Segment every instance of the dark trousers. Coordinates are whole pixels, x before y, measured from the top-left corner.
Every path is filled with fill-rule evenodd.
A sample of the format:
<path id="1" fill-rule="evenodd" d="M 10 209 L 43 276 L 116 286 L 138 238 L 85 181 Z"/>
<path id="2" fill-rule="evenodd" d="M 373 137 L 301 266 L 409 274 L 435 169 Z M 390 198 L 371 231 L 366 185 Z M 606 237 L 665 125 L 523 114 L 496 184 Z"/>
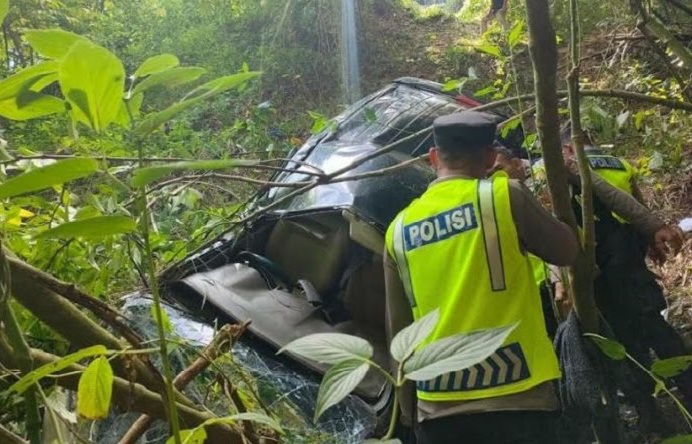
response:
<path id="1" fill-rule="evenodd" d="M 647 368 L 651 368 L 652 361 L 650 351 L 652 349 L 660 360 L 687 354 L 682 339 L 674 328 L 666 322 L 659 312 L 649 312 L 625 318 L 621 316 L 609 316 L 608 321 L 616 336 L 623 344 L 631 356 Z M 650 399 L 654 389 L 654 381 L 639 369 L 630 364 L 629 378 L 631 383 L 628 388 L 623 388 L 627 396 L 631 398 L 636 402 L 645 402 Z M 692 407 L 692 371 L 688 370 L 673 378 L 688 408 Z"/>
<path id="2" fill-rule="evenodd" d="M 418 424 L 417 437 L 417 444 L 557 444 L 557 428 L 558 414 L 554 412 L 526 411 L 508 411 L 463 415 L 459 415 L 424 421 Z"/>
<path id="3" fill-rule="evenodd" d="M 651 349 L 661 359 L 687 354 L 682 339 L 674 328 L 665 321 L 660 312 L 666 305 L 662 289 L 657 283 L 655 275 L 648 269 L 645 261 L 646 245 L 630 225 L 624 225 L 610 231 L 608 235 L 603 237 L 597 247 L 597 262 L 603 273 L 595 280 L 595 294 L 598 307 L 617 338 L 631 355 L 646 368 L 651 368 Z M 644 404 L 651 403 L 654 384 L 651 378 L 633 364 L 629 363 L 627 374 L 623 381 L 621 388 L 627 397 L 636 404 Z M 674 379 L 688 407 L 692 407 L 692 370 L 687 370 Z"/>

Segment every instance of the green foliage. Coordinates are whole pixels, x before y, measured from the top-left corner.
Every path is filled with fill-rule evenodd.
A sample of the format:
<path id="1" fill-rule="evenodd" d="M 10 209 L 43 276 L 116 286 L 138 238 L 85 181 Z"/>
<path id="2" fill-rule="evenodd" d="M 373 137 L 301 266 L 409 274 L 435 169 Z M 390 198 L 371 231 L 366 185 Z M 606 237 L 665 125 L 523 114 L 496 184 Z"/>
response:
<path id="1" fill-rule="evenodd" d="M 121 61 L 109 51 L 99 46 L 83 41 L 77 41 L 61 60 L 59 71 L 59 80 L 62 92 L 70 106 L 70 112 L 74 121 L 83 123 L 98 132 L 104 131 L 109 125 L 117 120 L 125 84 L 125 72 Z"/>
<path id="2" fill-rule="evenodd" d="M 687 370 L 692 364 L 692 356 L 679 356 L 677 357 L 669 358 L 655 361 L 652 365 L 651 370 L 654 375 L 663 378 L 672 378 Z"/>
<path id="3" fill-rule="evenodd" d="M 318 392 L 314 415 L 315 421 L 328 409 L 337 404 L 342 400 L 359 385 L 367 373 L 370 367 L 369 363 L 359 359 L 347 359 L 339 362 L 332 366 L 325 374 Z"/>
<path id="4" fill-rule="evenodd" d="M 321 363 L 330 364 L 336 364 L 343 361 L 350 360 L 360 360 L 361 362 L 371 358 L 374 351 L 372 346 L 365 340 L 351 335 L 336 333 L 322 333 L 320 334 L 309 335 L 291 342 L 282 348 L 278 353 L 282 353 L 287 352 L 296 354 Z"/>
<path id="5" fill-rule="evenodd" d="M 246 161 L 217 159 L 219 160 L 191 161 L 179 162 L 142 168 L 135 171 L 131 181 L 131 185 L 136 188 L 141 188 L 176 171 L 181 171 L 202 170 L 209 171 L 232 168 L 233 167 L 243 165 L 247 166 L 257 164 L 257 162 L 250 160 Z"/>
<path id="6" fill-rule="evenodd" d="M 137 84 L 132 91 L 132 96 L 143 93 L 156 86 L 161 86 L 171 88 L 189 83 L 198 79 L 207 72 L 204 68 L 194 67 L 179 67 L 173 66 L 170 68 L 148 74 L 147 78 Z M 140 73 L 140 76 L 145 76 Z M 135 77 L 138 77 L 135 73 Z"/>
<path id="7" fill-rule="evenodd" d="M 252 422 L 257 425 L 265 426 L 279 433 L 284 433 L 284 431 L 279 423 L 273 418 L 264 414 L 253 412 L 244 412 L 224 417 L 209 419 L 194 429 L 182 430 L 181 433 L 182 442 L 188 444 L 198 443 L 203 444 L 207 436 L 205 427 L 216 424 L 224 424 L 233 425 L 243 421 L 247 421 Z M 173 443 L 173 436 L 166 441 L 167 444 Z"/>
<path id="8" fill-rule="evenodd" d="M 597 335 L 588 333 L 584 335 L 592 340 L 599 348 L 605 355 L 612 359 L 617 360 L 624 360 L 627 356 L 625 348 L 622 344 L 614 340 L 606 338 L 602 336 Z"/>
<path id="9" fill-rule="evenodd" d="M 323 378 L 318 395 L 315 414 L 315 421 L 329 408 L 342 400 L 357 387 L 371 367 L 383 373 L 387 380 L 394 385 L 397 400 L 401 388 L 405 380 L 429 380 L 449 372 L 459 371 L 479 363 L 491 356 L 505 341 L 516 326 L 512 326 L 453 336 L 420 347 L 433 331 L 439 320 L 439 311 L 435 310 L 401 331 L 392 339 L 391 352 L 398 364 L 398 370 L 393 378 L 388 372 L 372 363 L 373 347 L 364 339 L 349 335 L 332 333 L 309 335 L 291 342 L 278 352 L 290 352 L 318 362 L 332 365 Z M 394 417 L 386 439 L 391 438 L 396 424 Z"/>
<path id="10" fill-rule="evenodd" d="M 422 343 L 433 331 L 439 320 L 439 309 L 429 313 L 418 321 L 403 329 L 392 341 L 390 348 L 390 353 L 397 362 L 406 362 L 415 351 Z"/>
<path id="11" fill-rule="evenodd" d="M 61 60 L 68 55 L 72 46 L 78 42 L 89 44 L 91 43 L 88 39 L 70 32 L 59 29 L 53 29 L 49 30 L 29 30 L 24 33 L 24 37 L 34 50 L 42 56 L 49 59 Z"/>
<path id="12" fill-rule="evenodd" d="M 692 444 L 692 434 L 687 434 L 689 435 L 680 435 L 664 439 L 661 442 L 661 444 Z"/>
<path id="13" fill-rule="evenodd" d="M 107 417 L 111 402 L 112 390 L 114 375 L 110 364 L 108 360 L 105 356 L 100 356 L 92 361 L 80 377 L 77 394 L 77 412 L 82 416 L 88 419 L 94 420 L 103 419 Z"/>
<path id="14" fill-rule="evenodd" d="M 198 427 L 198 428 L 186 430 L 182 430 L 180 437 L 184 444 L 204 444 L 206 440 L 207 436 L 206 430 L 202 427 Z M 166 444 L 175 444 L 175 437 L 171 436 L 166 442 Z"/>
<path id="15" fill-rule="evenodd" d="M 424 381 L 432 379 L 448 372 L 459 371 L 474 365 L 484 360 L 494 353 L 505 341 L 516 326 L 508 326 L 508 327 L 492 329 L 466 334 L 461 334 L 448 337 L 427 345 L 414 354 L 403 366 L 405 378 L 416 381 Z"/>
<path id="16" fill-rule="evenodd" d="M 167 71 L 178 66 L 180 63 L 178 58 L 171 54 L 162 54 L 157 56 L 151 57 L 143 62 L 138 69 L 134 72 L 133 77 L 137 78 L 149 76 L 160 72 Z"/>
<path id="17" fill-rule="evenodd" d="M 5 19 L 9 11 L 9 0 L 0 0 L 0 23 L 2 23 Z"/>
<path id="18" fill-rule="evenodd" d="M 136 223 L 132 218 L 124 216 L 99 216 L 95 217 L 87 218 L 65 223 L 53 228 L 42 232 L 36 237 L 41 238 L 69 238 L 78 237 L 90 239 L 100 239 L 104 237 L 133 232 L 136 228 Z"/>
<path id="19" fill-rule="evenodd" d="M 6 198 L 37 191 L 89 176 L 98 171 L 98 163 L 92 159 L 66 159 L 47 166 L 31 170 L 0 184 L 0 198 Z"/>
<path id="20" fill-rule="evenodd" d="M 9 390 L 20 394 L 45 377 L 60 371 L 86 358 L 97 356 L 103 356 L 109 352 L 103 345 L 96 345 L 91 347 L 85 348 L 69 355 L 63 357 L 57 361 L 45 365 L 34 370 L 30 373 L 23 376 L 11 386 Z"/>

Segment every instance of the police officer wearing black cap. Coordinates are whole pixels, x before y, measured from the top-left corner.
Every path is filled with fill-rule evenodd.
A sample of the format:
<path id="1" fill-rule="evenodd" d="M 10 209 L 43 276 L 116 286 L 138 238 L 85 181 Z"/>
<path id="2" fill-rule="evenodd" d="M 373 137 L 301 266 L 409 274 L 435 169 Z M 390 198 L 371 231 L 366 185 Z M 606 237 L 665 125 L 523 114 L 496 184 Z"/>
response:
<path id="1" fill-rule="evenodd" d="M 578 246 L 576 237 L 569 227 L 549 214 L 522 183 L 499 174 L 487 179 L 486 174 L 494 165 L 496 152 L 493 148 L 496 126 L 494 117 L 488 114 L 466 111 L 437 118 L 433 124 L 436 147 L 430 149 L 430 159 L 438 177 L 423 195 L 400 213 L 391 224 L 386 235 L 385 268 L 388 331 L 390 338 L 411 323 L 435 310 L 440 311 L 440 320 L 429 341 L 490 328 L 517 325 L 504 344 L 487 360 L 461 372 L 451 372 L 429 381 L 417 381 L 416 388 L 418 399 L 416 413 L 411 411 L 409 401 L 400 404 L 405 417 L 411 418 L 416 414 L 418 443 L 451 444 L 555 443 L 558 403 L 551 383 L 560 375 L 554 351 L 545 329 L 540 298 L 528 264 L 527 254 L 532 253 L 550 263 L 568 266 L 575 260 Z"/>

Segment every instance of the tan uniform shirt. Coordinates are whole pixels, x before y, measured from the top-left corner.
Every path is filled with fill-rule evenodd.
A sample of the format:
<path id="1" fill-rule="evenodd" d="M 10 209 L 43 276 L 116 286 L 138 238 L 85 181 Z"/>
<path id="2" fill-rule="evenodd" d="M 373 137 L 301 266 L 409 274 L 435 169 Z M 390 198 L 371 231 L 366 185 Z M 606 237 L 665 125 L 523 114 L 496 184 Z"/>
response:
<path id="1" fill-rule="evenodd" d="M 552 264 L 569 266 L 576 257 L 578 246 L 575 236 L 569 227 L 556 219 L 546 211 L 525 186 L 516 180 L 510 180 L 509 194 L 512 214 L 522 248 Z M 528 391 L 512 395 L 471 401 L 437 402 L 418 401 L 418 420 L 434 419 L 451 415 L 513 410 L 535 410 L 552 411 L 560 408 L 551 383 L 544 383 Z M 594 175 L 594 191 L 602 201 L 631 222 L 643 234 L 651 236 L 664 224 L 628 194 L 620 191 Z M 401 330 L 413 322 L 413 316 L 394 262 L 385 250 L 386 320 L 386 324 L 389 340 Z M 414 384 L 409 384 L 402 396 L 401 403 L 403 421 L 410 424 L 415 398 Z M 446 180 L 464 177 L 456 176 L 434 181 Z"/>

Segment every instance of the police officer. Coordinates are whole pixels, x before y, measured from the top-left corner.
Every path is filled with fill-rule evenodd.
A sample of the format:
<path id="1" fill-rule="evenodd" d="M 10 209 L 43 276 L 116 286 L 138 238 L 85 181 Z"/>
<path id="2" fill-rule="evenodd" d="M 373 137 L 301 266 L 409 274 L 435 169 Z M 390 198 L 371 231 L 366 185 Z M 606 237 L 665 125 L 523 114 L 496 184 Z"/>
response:
<path id="1" fill-rule="evenodd" d="M 441 319 L 430 340 L 434 341 L 451 335 L 519 323 L 504 345 L 487 361 L 460 372 L 451 373 L 417 385 L 418 443 L 514 444 L 555 443 L 558 404 L 551 382 L 560 377 L 558 363 L 544 324 L 540 298 L 527 258 L 529 252 L 557 265 L 569 265 L 574 261 L 578 248 L 577 239 L 568 226 L 552 217 L 521 182 L 503 177 L 485 178 L 497 155 L 492 147 L 496 128 L 493 116 L 467 111 L 437 118 L 433 124 L 436 147 L 431 149 L 430 158 L 438 177 L 421 197 L 414 201 L 395 218 L 386 234 L 385 271 L 388 331 L 391 337 L 415 320 L 436 309 L 440 309 Z"/>
<path id="2" fill-rule="evenodd" d="M 601 273 L 597 276 L 594 287 L 597 305 L 618 339 L 638 362 L 647 368 L 652 366 L 650 350 L 654 351 L 658 357 L 664 359 L 687 354 L 682 339 L 675 329 L 662 317 L 661 312 L 667 306 L 663 292 L 657 282 L 655 274 L 649 270 L 645 260 L 650 245 L 652 258 L 660 262 L 667 258 L 666 244 L 670 244 L 672 253 L 677 253 L 683 241 L 682 233 L 675 227 L 666 225 L 658 219 L 659 228 L 653 238 L 637 230 L 631 224 L 632 220 L 619 211 L 611 213 L 600 214 L 596 224 L 597 244 L 596 261 Z M 652 432 L 666 431 L 666 424 L 651 395 L 654 389 L 654 383 L 650 377 L 632 364 L 622 386 L 623 392 L 634 405 L 640 417 L 640 429 Z M 634 170 L 625 160 L 604 153 L 595 147 L 590 137 L 586 135 L 587 155 L 592 171 L 616 188 L 632 196 L 643 204 L 643 198 L 636 184 Z M 688 370 L 678 375 L 675 382 L 688 409 L 692 408 L 692 371 Z M 564 152 L 568 165 L 573 154 L 570 143 L 563 132 Z M 667 237 L 661 242 L 660 236 Z"/>

